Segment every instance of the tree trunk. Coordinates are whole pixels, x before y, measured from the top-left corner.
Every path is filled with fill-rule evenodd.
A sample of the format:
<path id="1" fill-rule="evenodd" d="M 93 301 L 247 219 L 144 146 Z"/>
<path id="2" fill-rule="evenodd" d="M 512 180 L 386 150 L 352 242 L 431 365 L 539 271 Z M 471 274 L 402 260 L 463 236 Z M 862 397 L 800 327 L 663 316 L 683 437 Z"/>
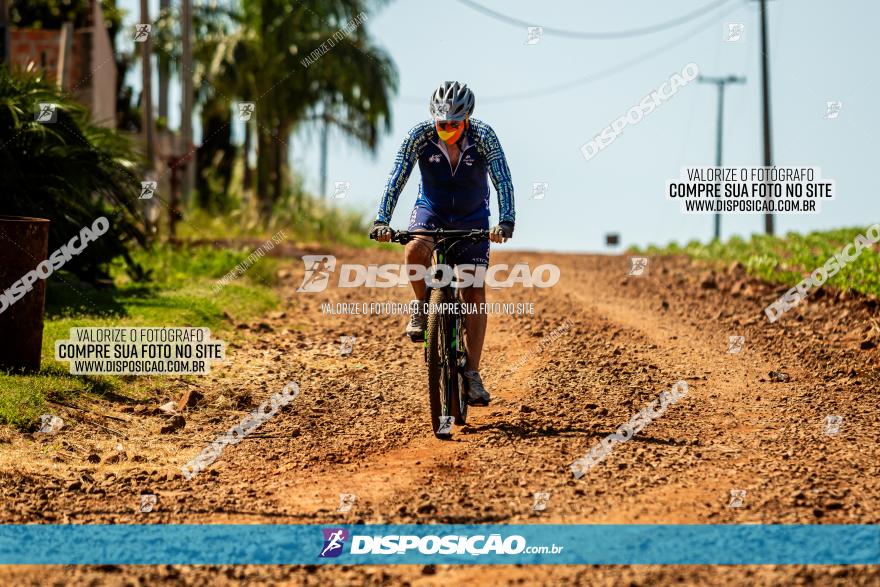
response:
<path id="1" fill-rule="evenodd" d="M 292 130 L 293 124 L 290 119 L 284 119 L 280 122 L 278 135 L 279 143 L 279 150 L 281 154 L 279 168 L 282 179 L 283 192 L 278 196 L 282 198 L 289 196 L 293 185 L 293 176 L 290 167 L 290 149 L 289 147 L 292 134 Z M 300 208 L 298 199 L 299 194 L 294 194 L 297 199 L 295 206 L 297 212 Z"/>
<path id="2" fill-rule="evenodd" d="M 287 180 L 288 155 L 286 147 L 290 124 L 287 120 L 282 119 L 275 128 L 274 145 L 275 154 L 274 161 L 274 179 L 273 202 L 277 202 L 283 200 L 288 183 Z"/>
<path id="3" fill-rule="evenodd" d="M 201 208 L 214 212 L 220 212 L 228 210 L 230 202 L 228 190 L 230 184 L 235 153 L 235 148 L 231 143 L 232 115 L 221 100 L 211 100 L 202 107 L 201 118 L 203 136 L 210 137 L 195 154 L 196 172 L 196 201 Z M 220 193 L 215 193 L 211 190 L 219 187 Z M 218 178 L 220 186 L 216 185 Z M 214 186 L 210 180 L 214 180 Z"/>
<path id="4" fill-rule="evenodd" d="M 260 215 L 264 220 L 268 218 L 271 212 L 272 196 L 270 192 L 271 188 L 270 181 L 272 150 L 271 144 L 272 140 L 266 131 L 257 131 L 257 172 L 256 197 Z M 268 117 L 259 116 L 264 109 L 257 108 L 258 123 L 259 121 L 258 129 L 262 129 L 271 128 L 271 123 Z"/>
<path id="5" fill-rule="evenodd" d="M 252 171 L 249 162 L 249 154 L 251 150 L 252 142 L 252 125 L 251 121 L 245 122 L 244 133 L 244 166 L 243 187 L 243 191 L 246 197 L 251 194 L 247 193 L 252 189 Z"/>
<path id="6" fill-rule="evenodd" d="M 273 141 L 272 145 L 273 151 L 273 167 L 272 178 L 273 182 L 272 199 L 273 205 L 281 198 L 283 187 L 282 164 L 282 157 L 281 146 L 279 140 L 279 128 L 277 125 L 273 130 Z"/>

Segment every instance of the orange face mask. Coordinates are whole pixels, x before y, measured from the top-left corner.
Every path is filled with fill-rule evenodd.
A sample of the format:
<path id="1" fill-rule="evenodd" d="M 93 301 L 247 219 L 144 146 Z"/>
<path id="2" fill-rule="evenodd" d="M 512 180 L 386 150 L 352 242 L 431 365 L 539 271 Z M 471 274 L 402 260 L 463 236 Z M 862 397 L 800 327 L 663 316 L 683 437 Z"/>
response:
<path id="1" fill-rule="evenodd" d="M 435 125 L 438 135 L 443 141 L 450 145 L 456 143 L 461 136 L 467 125 L 466 121 L 437 121 Z"/>

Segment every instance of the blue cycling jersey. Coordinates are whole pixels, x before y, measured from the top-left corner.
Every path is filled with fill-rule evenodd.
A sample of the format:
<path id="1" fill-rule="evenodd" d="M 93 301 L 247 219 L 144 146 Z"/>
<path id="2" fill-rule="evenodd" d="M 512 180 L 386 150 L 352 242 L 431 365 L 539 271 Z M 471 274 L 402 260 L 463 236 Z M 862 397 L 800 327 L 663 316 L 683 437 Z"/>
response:
<path id="1" fill-rule="evenodd" d="M 422 175 L 416 206 L 427 208 L 447 222 L 453 223 L 489 217 L 490 213 L 489 201 L 490 193 L 486 176 L 490 176 L 498 196 L 500 222 L 515 222 L 513 185 L 510 173 L 500 142 L 490 126 L 472 117 L 460 143 L 461 152 L 457 166 L 453 168 L 447 153 L 446 146 L 438 136 L 433 122 L 429 120 L 418 124 L 410 131 L 400 147 L 386 185 L 376 220 L 389 223 L 400 195 L 417 161 Z"/>

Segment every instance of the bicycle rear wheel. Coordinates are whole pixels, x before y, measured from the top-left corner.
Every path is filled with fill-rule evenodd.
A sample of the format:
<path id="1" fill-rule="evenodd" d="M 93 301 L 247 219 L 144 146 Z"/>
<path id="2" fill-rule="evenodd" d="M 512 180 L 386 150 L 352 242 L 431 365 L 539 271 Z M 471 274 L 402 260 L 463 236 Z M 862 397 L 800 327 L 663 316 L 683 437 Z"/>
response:
<path id="1" fill-rule="evenodd" d="M 428 370 L 428 382 L 432 430 L 438 438 L 447 439 L 451 437 L 451 430 L 454 419 L 453 403 L 458 401 L 458 373 L 455 350 L 453 346 L 455 339 L 453 328 L 455 321 L 451 314 L 438 311 L 442 303 L 449 301 L 445 289 L 435 289 L 431 292 L 426 334 L 426 346 Z"/>

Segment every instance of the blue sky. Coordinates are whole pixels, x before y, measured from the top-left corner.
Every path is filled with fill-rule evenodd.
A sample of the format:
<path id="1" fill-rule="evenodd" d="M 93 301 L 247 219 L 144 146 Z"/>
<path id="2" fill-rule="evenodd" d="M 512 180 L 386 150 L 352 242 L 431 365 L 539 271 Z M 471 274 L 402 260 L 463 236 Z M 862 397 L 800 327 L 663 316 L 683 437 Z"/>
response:
<path id="1" fill-rule="evenodd" d="M 351 181 L 351 193 L 340 204 L 374 215 L 392 161 L 406 130 L 427 116 L 428 97 L 441 80 L 454 79 L 466 82 L 477 93 L 475 116 L 492 125 L 501 140 L 515 181 L 517 225 L 514 248 L 565 251 L 604 251 L 604 233 L 618 231 L 627 245 L 710 239 L 713 226 L 711 216 L 685 216 L 663 194 L 666 180 L 677 177 L 681 166 L 710 165 L 715 161 L 715 86 L 691 83 L 588 162 L 578 148 L 689 62 L 697 62 L 703 75 L 744 75 L 748 83 L 727 88 L 724 155 L 726 165 L 761 165 L 760 59 L 757 2 L 734 0 L 712 13 L 667 31 L 619 40 L 576 40 L 546 35 L 537 45 L 526 45 L 526 28 L 501 23 L 453 0 L 439 4 L 413 0 L 399 0 L 370 15 L 366 24 L 375 40 L 390 53 L 400 72 L 400 89 L 394 103 L 392 132 L 383 137 L 375 154 L 365 152 L 337 135 L 331 135 L 328 181 Z M 875 97 L 880 89 L 874 60 L 880 49 L 876 28 L 880 6 L 868 0 L 831 3 L 814 0 L 778 0 L 769 2 L 769 14 L 774 160 L 777 165 L 821 167 L 823 176 L 836 179 L 837 195 L 818 215 L 777 215 L 777 233 L 867 224 L 880 221 L 875 137 L 880 127 Z M 582 31 L 611 31 L 637 28 L 666 21 L 708 4 L 707 0 L 604 2 L 544 2 L 476 0 L 483 5 L 536 26 Z M 308 189 L 319 190 L 318 133 L 304 128 L 291 142 L 291 169 L 304 176 Z M 722 238 L 763 231 L 760 215 L 730 215 L 722 219 Z M 403 228 L 417 194 L 418 171 L 413 172 L 391 224 Z M 553 88 L 609 69 L 617 72 L 600 80 L 527 98 L 511 99 L 511 95 Z M 743 23 L 744 35 L 740 42 L 725 41 L 727 23 Z M 833 99 L 844 103 L 838 119 L 824 119 L 825 103 Z M 531 199 L 532 182 L 549 183 L 545 199 Z M 136 22 L 134 0 L 121 2 L 130 11 L 127 22 Z M 492 193 L 493 218 L 497 218 L 497 201 Z M 637 64 L 617 69 L 643 55 Z"/>

